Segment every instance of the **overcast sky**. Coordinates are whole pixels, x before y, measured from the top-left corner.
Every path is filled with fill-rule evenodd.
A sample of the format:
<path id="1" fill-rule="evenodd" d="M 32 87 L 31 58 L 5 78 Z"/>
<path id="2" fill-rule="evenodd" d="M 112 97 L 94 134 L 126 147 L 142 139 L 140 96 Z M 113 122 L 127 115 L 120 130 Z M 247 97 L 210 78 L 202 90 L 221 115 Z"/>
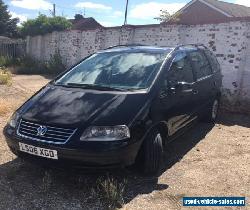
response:
<path id="1" fill-rule="evenodd" d="M 56 5 L 56 15 L 62 15 L 68 18 L 72 18 L 76 13 L 84 14 L 85 9 L 85 17 L 93 17 L 103 25 L 106 26 L 112 26 L 119 25 L 123 24 L 124 18 L 124 13 L 126 0 L 85 0 L 87 1 L 79 0 L 12 0 L 3 0 L 9 7 L 9 9 L 13 17 L 19 17 L 21 21 L 36 17 L 40 13 L 49 15 L 51 14 L 52 4 L 55 3 Z M 158 23 L 153 17 L 157 17 L 161 9 L 167 9 L 171 13 L 173 13 L 185 5 L 190 0 L 129 0 L 129 4 L 128 21 L 129 24 L 145 24 Z M 250 0 L 224 0 L 224 1 L 241 4 L 250 7 Z"/>

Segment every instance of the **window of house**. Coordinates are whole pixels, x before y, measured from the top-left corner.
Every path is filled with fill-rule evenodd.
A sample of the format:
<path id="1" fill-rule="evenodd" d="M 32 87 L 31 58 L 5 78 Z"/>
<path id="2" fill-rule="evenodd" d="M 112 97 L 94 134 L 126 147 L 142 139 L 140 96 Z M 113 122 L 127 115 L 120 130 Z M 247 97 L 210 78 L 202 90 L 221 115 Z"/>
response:
<path id="1" fill-rule="evenodd" d="M 212 72 L 210 65 L 208 61 L 208 60 L 203 52 L 199 51 L 193 51 L 195 52 L 191 52 L 190 55 L 192 62 L 194 65 L 195 75 L 196 73 L 197 79 L 198 79 L 202 78 L 211 74 Z"/>

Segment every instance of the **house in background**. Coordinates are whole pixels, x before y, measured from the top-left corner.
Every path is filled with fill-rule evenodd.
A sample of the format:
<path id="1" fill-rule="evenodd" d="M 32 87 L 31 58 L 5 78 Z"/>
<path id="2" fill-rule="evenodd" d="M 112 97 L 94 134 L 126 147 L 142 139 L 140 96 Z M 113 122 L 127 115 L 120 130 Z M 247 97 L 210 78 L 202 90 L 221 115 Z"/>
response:
<path id="1" fill-rule="evenodd" d="M 168 23 L 175 22 L 175 23 L 184 24 L 188 24 L 192 25 L 199 24 L 208 24 L 225 22 L 239 20 L 250 20 L 250 7 L 248 7 L 236 4 L 221 1 L 215 0 L 193 0 L 190 2 L 176 13 L 176 19 L 168 21 Z"/>
<path id="2" fill-rule="evenodd" d="M 87 30 L 94 30 L 99 28 L 103 28 L 103 26 L 94 19 L 95 18 L 89 17 L 85 18 L 85 17 L 79 14 L 76 14 L 74 19 L 70 19 L 71 24 L 72 22 L 72 28 L 70 29 L 75 30 L 82 30 L 80 31 Z"/>
<path id="3" fill-rule="evenodd" d="M 187 25 L 206 24 L 213 24 L 232 21 L 243 20 L 250 20 L 250 7 L 240 5 L 226 2 L 215 0 L 193 0 L 187 4 L 174 15 L 173 14 L 173 18 L 164 23 L 171 24 L 183 24 Z M 74 19 L 70 19 L 72 26 L 72 30 L 81 30 L 79 31 L 88 30 L 93 30 L 102 28 L 106 28 L 103 26 L 92 17 L 85 17 L 80 14 L 76 14 Z M 141 26 L 130 25 L 126 25 L 132 27 L 139 27 Z M 151 24 L 147 26 L 154 25 L 159 25 L 157 24 Z M 114 28 L 113 26 L 108 28 Z"/>

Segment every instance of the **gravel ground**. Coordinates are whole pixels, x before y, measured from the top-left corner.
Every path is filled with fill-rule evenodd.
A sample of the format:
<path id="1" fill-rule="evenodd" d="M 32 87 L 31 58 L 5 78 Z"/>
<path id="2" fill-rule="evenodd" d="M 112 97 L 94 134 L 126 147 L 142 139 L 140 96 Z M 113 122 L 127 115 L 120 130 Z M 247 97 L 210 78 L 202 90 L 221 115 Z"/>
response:
<path id="1" fill-rule="evenodd" d="M 184 135 L 167 146 L 162 172 L 159 177 L 151 178 L 142 177 L 135 172 L 124 169 L 117 169 L 109 172 L 109 177 L 113 177 L 113 182 L 117 184 L 125 180 L 125 190 L 123 194 L 123 209 L 203 209 L 250 209 L 249 205 L 243 208 L 214 208 L 183 208 L 181 202 L 182 196 L 245 196 L 250 199 L 250 116 L 221 113 L 216 125 L 198 123 Z M 95 171 L 52 169 L 46 168 L 25 162 L 11 154 L 4 140 L 2 129 L 13 110 L 22 103 L 37 90 L 49 81 L 41 76 L 14 76 L 12 87 L 0 86 L 0 100 L 7 105 L 8 111 L 0 115 L 0 210 L 10 209 L 12 210 L 41 209 L 107 209 L 110 204 L 103 190 L 96 187 L 100 181 L 107 178 L 107 171 Z"/>

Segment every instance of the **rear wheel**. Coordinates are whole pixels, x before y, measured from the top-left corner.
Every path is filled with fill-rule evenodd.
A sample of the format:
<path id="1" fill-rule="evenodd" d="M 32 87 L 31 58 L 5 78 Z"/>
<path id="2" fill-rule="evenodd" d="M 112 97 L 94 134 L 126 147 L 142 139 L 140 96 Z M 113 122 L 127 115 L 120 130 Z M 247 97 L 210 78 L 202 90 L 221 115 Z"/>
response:
<path id="1" fill-rule="evenodd" d="M 154 130 L 149 134 L 145 140 L 143 147 L 143 171 L 145 175 L 154 175 L 158 173 L 161 165 L 163 154 L 163 150 L 162 137 L 159 131 L 158 130 Z"/>
<path id="2" fill-rule="evenodd" d="M 218 115 L 219 105 L 219 100 L 217 97 L 213 102 L 209 109 L 209 110 L 204 119 L 207 122 L 213 122 L 213 124 L 216 120 Z"/>

